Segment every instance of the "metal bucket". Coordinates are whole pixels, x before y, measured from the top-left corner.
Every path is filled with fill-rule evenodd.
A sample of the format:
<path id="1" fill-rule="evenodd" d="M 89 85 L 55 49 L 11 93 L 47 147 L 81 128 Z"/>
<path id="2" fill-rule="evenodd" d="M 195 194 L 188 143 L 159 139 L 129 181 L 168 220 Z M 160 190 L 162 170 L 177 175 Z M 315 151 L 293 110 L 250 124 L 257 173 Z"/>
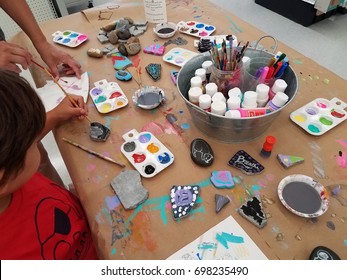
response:
<path id="1" fill-rule="evenodd" d="M 281 108 L 268 114 L 262 116 L 237 118 L 233 119 L 222 116 L 215 115 L 205 111 L 199 107 L 188 101 L 188 91 L 190 87 L 190 80 L 195 74 L 195 70 L 201 67 L 202 63 L 207 60 L 210 60 L 210 56 L 198 55 L 189 60 L 180 70 L 177 79 L 177 87 L 179 92 L 190 112 L 194 125 L 202 132 L 208 136 L 227 143 L 249 141 L 258 137 L 264 133 L 270 126 L 275 119 L 286 106 L 293 100 L 297 93 L 298 85 L 297 75 L 289 65 L 281 78 L 285 80 L 288 85 L 285 92 L 289 97 L 288 102 Z M 251 58 L 260 57 L 273 57 L 273 54 L 261 50 L 251 49 L 247 49 L 244 55 Z"/>

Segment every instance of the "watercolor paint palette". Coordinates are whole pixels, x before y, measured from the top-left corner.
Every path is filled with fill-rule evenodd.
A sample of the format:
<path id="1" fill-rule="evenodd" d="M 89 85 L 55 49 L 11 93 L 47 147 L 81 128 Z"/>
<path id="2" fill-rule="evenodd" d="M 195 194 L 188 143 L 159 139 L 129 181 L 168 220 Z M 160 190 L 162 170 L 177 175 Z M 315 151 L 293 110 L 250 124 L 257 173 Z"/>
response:
<path id="1" fill-rule="evenodd" d="M 56 31 L 56 32 L 52 34 L 54 42 L 65 46 L 73 48 L 78 46 L 84 42 L 88 39 L 88 36 L 85 34 L 69 30 L 64 30 L 66 31 Z"/>
<path id="2" fill-rule="evenodd" d="M 334 98 L 330 100 L 323 98 L 318 98 L 312 101 L 300 108 L 290 114 L 290 119 L 310 134 L 313 135 L 318 136 L 323 134 L 330 130 L 342 122 L 347 118 L 347 113 L 345 110 L 347 104 L 338 98 L 334 97 Z"/>
<path id="3" fill-rule="evenodd" d="M 90 90 L 89 93 L 97 109 L 101 113 L 107 113 L 124 107 L 128 104 L 128 100 L 126 96 L 118 84 L 114 82 L 108 82 L 104 79 L 94 83 L 95 87 Z"/>
<path id="4" fill-rule="evenodd" d="M 199 54 L 183 48 L 178 47 L 172 49 L 166 54 L 163 56 L 163 60 L 166 62 L 173 64 L 180 67 L 183 67 L 184 64 L 193 57 Z"/>
<path id="5" fill-rule="evenodd" d="M 149 178 L 154 176 L 173 163 L 174 159 L 174 155 L 151 133 L 146 131 L 138 133 L 135 128 L 128 132 L 122 136 L 125 141 L 121 146 L 121 151 L 128 160 L 141 175 L 146 178 Z"/>
<path id="6" fill-rule="evenodd" d="M 215 26 L 199 22 L 193 21 L 184 22 L 186 21 L 181 21 L 177 24 L 179 32 L 184 33 L 192 36 L 199 37 L 204 37 L 209 36 L 216 30 Z"/>

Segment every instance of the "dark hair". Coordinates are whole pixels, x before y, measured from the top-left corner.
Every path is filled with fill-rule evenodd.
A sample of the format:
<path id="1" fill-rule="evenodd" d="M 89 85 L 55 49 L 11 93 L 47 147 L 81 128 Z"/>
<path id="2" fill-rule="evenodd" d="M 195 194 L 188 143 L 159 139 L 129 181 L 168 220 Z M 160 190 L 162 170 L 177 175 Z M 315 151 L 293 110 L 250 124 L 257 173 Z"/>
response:
<path id="1" fill-rule="evenodd" d="M 27 151 L 44 128 L 46 117 L 45 109 L 40 99 L 35 91 L 24 78 L 22 78 L 17 74 L 0 68 L 0 169 L 4 171 L 3 177 L 0 181 L 0 187 L 8 181 L 11 176 L 16 176 L 24 166 Z"/>

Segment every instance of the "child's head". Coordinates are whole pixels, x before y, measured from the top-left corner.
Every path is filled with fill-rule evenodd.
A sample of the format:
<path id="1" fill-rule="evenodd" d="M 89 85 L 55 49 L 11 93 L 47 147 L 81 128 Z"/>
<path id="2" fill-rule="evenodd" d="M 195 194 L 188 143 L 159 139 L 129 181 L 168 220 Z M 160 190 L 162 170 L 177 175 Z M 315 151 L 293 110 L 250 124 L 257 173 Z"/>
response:
<path id="1" fill-rule="evenodd" d="M 40 99 L 36 93 L 30 86 L 28 82 L 15 73 L 0 69 L 0 164 L 0 196 L 3 187 L 12 182 L 10 189 L 17 188 L 28 180 L 37 170 L 40 160 L 39 152 L 37 146 L 38 137 L 43 129 L 45 124 L 46 116 L 44 107 Z"/>

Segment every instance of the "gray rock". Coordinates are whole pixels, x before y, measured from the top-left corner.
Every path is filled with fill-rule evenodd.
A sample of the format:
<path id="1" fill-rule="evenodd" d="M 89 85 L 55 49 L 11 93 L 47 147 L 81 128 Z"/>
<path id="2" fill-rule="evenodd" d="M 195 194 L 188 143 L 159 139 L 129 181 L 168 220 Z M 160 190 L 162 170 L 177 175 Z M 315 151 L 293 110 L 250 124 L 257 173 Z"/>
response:
<path id="1" fill-rule="evenodd" d="M 136 208 L 137 206 L 141 204 L 147 199 L 149 194 L 147 189 L 144 188 L 141 181 L 140 173 L 134 170 L 123 170 L 119 175 L 112 179 L 111 186 L 117 195 L 124 208 L 127 210 Z"/>
<path id="2" fill-rule="evenodd" d="M 108 36 L 109 42 L 112 44 L 117 44 L 119 39 L 117 35 L 115 30 L 114 30 L 110 32 L 109 31 Z"/>
<path id="3" fill-rule="evenodd" d="M 120 40 L 128 40 L 131 36 L 131 34 L 128 29 L 127 29 L 121 28 L 123 29 L 118 29 L 116 30 L 116 34 Z"/>
<path id="4" fill-rule="evenodd" d="M 102 44 L 109 42 L 108 36 L 107 38 L 105 35 L 98 35 L 97 38 Z"/>
<path id="5" fill-rule="evenodd" d="M 141 47 L 140 43 L 132 43 L 128 44 L 129 43 L 125 44 L 125 47 L 127 51 L 128 55 L 133 56 L 131 55 L 135 55 L 140 52 L 141 48 Z"/>

